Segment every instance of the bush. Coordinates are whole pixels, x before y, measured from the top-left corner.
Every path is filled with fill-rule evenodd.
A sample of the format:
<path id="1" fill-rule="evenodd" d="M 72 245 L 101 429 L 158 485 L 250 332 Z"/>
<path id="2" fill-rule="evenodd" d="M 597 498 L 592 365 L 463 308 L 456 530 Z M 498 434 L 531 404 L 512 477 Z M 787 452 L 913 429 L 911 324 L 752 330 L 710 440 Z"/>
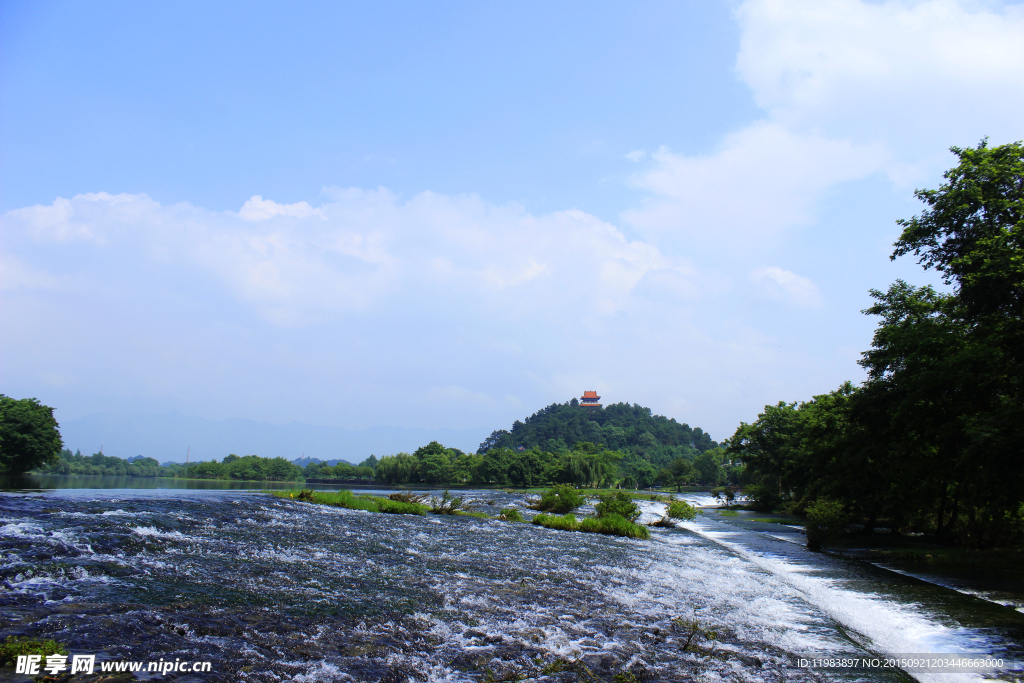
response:
<path id="1" fill-rule="evenodd" d="M 823 546 L 829 545 L 845 532 L 846 515 L 842 504 L 838 501 L 826 498 L 820 498 L 806 509 L 808 521 L 806 527 L 807 547 L 813 549 L 819 549 Z"/>
<path id="2" fill-rule="evenodd" d="M 541 513 L 537 515 L 533 518 L 532 523 L 547 528 L 568 531 L 575 531 L 579 528 L 575 517 L 572 513 L 568 513 L 563 516 L 549 515 Z"/>
<path id="3" fill-rule="evenodd" d="M 502 519 L 506 521 L 521 522 L 525 521 L 519 510 L 515 508 L 506 508 L 500 510 L 499 519 Z"/>
<path id="4" fill-rule="evenodd" d="M 699 514 L 698 510 L 684 501 L 672 501 L 667 508 L 666 513 L 662 518 L 650 524 L 650 526 L 675 528 L 677 521 L 692 521 Z"/>
<path id="5" fill-rule="evenodd" d="M 430 502 L 430 512 L 437 514 L 444 514 L 453 515 L 462 509 L 462 499 L 458 497 L 452 497 L 447 489 L 445 490 L 441 498 L 433 497 Z"/>
<path id="6" fill-rule="evenodd" d="M 67 654 L 67 650 L 60 644 L 52 640 L 35 640 L 13 636 L 9 636 L 4 643 L 0 644 L 0 666 L 12 666 L 16 664 L 17 657 L 23 655 L 40 655 L 44 657 L 56 654 Z"/>
<path id="7" fill-rule="evenodd" d="M 63 444 L 59 431 L 58 424 L 53 416 L 53 408 L 40 404 L 35 398 L 17 400 L 0 394 L 0 473 L 5 474 L 17 475 L 39 467 L 45 467 L 59 461 L 59 457 Z"/>
<path id="8" fill-rule="evenodd" d="M 641 513 L 639 508 L 628 494 L 619 490 L 618 492 L 600 496 L 601 501 L 596 506 L 596 513 L 598 518 L 614 515 L 621 517 L 631 522 L 635 522 L 640 517 Z"/>
<path id="9" fill-rule="evenodd" d="M 570 513 L 586 503 L 586 498 L 574 488 L 568 485 L 557 485 L 542 494 L 540 501 L 529 506 L 535 510 L 560 514 Z"/>
<path id="10" fill-rule="evenodd" d="M 577 529 L 582 532 L 595 533 L 641 539 L 649 539 L 649 532 L 645 527 L 616 514 L 608 514 L 601 517 L 583 519 Z"/>
<path id="11" fill-rule="evenodd" d="M 699 511 L 685 501 L 672 501 L 667 508 L 666 517 L 676 520 L 685 521 L 692 521 L 698 515 Z"/>

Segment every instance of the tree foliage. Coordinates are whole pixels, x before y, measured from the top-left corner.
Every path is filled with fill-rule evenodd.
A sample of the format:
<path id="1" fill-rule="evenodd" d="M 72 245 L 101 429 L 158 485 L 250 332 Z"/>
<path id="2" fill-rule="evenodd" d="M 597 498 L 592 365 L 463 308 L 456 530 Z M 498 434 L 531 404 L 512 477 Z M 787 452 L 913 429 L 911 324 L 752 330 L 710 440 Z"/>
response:
<path id="1" fill-rule="evenodd" d="M 170 477 L 204 479 L 265 481 L 295 481 L 303 478 L 303 469 L 283 458 L 268 458 L 252 455 L 241 457 L 232 453 L 219 462 L 215 460 L 190 463 L 169 463 L 165 466 L 160 465 L 156 459 L 139 456 L 126 460 L 122 458 L 97 453 L 87 456 L 64 449 L 56 460 L 39 471 L 44 473 L 75 475 L 144 477 Z"/>
<path id="2" fill-rule="evenodd" d="M 556 485 L 543 493 L 540 500 L 531 507 L 539 511 L 563 514 L 572 512 L 586 503 L 586 498 L 574 488 L 568 485 Z"/>
<path id="3" fill-rule="evenodd" d="M 63 445 L 57 422 L 53 416 L 53 409 L 38 402 L 35 398 L 27 399 L 14 399 L 0 394 L 0 474 L 20 474 L 36 468 L 47 466 L 57 460 Z"/>
<path id="4" fill-rule="evenodd" d="M 303 479 L 303 470 L 296 465 L 281 457 L 269 458 L 252 455 L 242 457 L 232 454 L 225 457 L 222 462 L 211 461 L 192 464 L 188 466 L 186 475 L 190 478 L 262 481 L 293 481 Z"/>
<path id="5" fill-rule="evenodd" d="M 555 453 L 571 450 L 579 443 L 603 444 L 607 449 L 634 455 L 660 468 L 669 466 L 676 457 L 683 456 L 692 461 L 700 454 L 718 445 L 702 430 L 660 415 L 653 415 L 651 409 L 634 404 L 616 403 L 597 410 L 583 408 L 575 398 L 566 403 L 549 405 L 522 421 L 516 421 L 509 430 L 496 430 L 480 446 L 478 453 L 483 454 L 500 447 L 512 449 L 536 449 Z"/>
<path id="6" fill-rule="evenodd" d="M 596 517 L 600 518 L 615 515 L 623 518 L 631 522 L 635 522 L 641 515 L 641 511 L 631 496 L 621 490 L 610 494 L 600 495 L 600 501 L 595 505 Z"/>
<path id="7" fill-rule="evenodd" d="M 960 161 L 939 188 L 915 193 L 929 207 L 920 215 L 905 221 L 892 258 L 914 253 L 923 267 L 940 272 L 950 294 L 897 281 L 887 291 L 871 290 L 875 304 L 864 313 L 880 317 L 871 347 L 860 360 L 869 377 L 859 388 L 847 383 L 835 391 L 806 402 L 768 406 L 753 424 L 742 424 L 728 443 L 728 453 L 746 462 L 747 492 L 768 507 L 786 503 L 798 511 L 826 498 L 872 527 L 881 520 L 894 529 L 930 530 L 975 546 L 991 545 L 1024 534 L 1024 147 L 1020 142 L 990 149 L 984 141 L 974 149 L 952 148 Z"/>

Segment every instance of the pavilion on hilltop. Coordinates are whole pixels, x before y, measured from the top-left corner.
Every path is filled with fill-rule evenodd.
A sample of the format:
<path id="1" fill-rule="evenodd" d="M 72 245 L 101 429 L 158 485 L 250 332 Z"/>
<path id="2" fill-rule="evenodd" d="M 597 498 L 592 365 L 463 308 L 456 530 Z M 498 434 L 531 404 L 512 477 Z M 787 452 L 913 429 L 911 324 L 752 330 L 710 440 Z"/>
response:
<path id="1" fill-rule="evenodd" d="M 581 406 L 585 408 L 601 408 L 599 401 L 601 397 L 598 395 L 596 391 L 586 391 L 585 390 L 580 402 Z"/>

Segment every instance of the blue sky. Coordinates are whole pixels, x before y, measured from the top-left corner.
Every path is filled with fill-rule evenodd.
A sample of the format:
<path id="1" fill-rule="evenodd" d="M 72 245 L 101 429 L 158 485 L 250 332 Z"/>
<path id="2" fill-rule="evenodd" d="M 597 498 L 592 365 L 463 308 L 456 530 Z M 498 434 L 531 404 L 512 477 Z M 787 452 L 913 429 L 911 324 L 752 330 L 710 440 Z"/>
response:
<path id="1" fill-rule="evenodd" d="M 913 189 L 936 186 L 953 159 L 947 147 L 1020 140 L 1024 92 L 1024 7 L 1019 3 L 958 1 L 746 0 L 741 2 L 537 3 L 0 3 L 0 355 L 3 394 L 38 397 L 66 420 L 94 413 L 163 413 L 364 428 L 381 425 L 490 432 L 547 405 L 596 388 L 607 401 L 634 401 L 724 438 L 769 402 L 803 400 L 864 376 L 855 361 L 869 343 L 875 322 L 859 313 L 893 279 L 938 282 L 907 259 L 889 262 L 896 220 L 919 212 Z"/>

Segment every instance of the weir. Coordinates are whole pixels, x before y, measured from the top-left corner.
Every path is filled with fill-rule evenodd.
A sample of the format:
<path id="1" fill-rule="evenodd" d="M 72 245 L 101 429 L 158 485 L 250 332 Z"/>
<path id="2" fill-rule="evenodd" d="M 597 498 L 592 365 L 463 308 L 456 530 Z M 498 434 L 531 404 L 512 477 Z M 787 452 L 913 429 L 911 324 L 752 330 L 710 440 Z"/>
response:
<path id="1" fill-rule="evenodd" d="M 1017 610 L 859 562 L 805 550 L 786 526 L 764 534 L 710 512 L 676 529 L 653 529 L 650 542 L 544 529 L 530 525 L 465 517 L 384 515 L 277 499 L 252 491 L 66 490 L 0 495 L 2 570 L 7 589 L 0 597 L 2 633 L 54 638 L 74 653 L 96 654 L 101 661 L 185 660 L 213 662 L 203 680 L 375 680 L 478 681 L 516 676 L 554 680 L 620 679 L 774 681 L 792 680 L 953 681 L 980 679 L 980 674 L 801 668 L 799 658 L 863 658 L 926 652 L 978 652 L 1023 661 L 1024 614 Z M 524 495 L 482 490 L 471 496 L 483 512 L 524 506 Z M 644 522 L 662 514 L 664 504 L 643 501 Z M 711 502 L 708 496 L 686 496 L 698 504 Z"/>

